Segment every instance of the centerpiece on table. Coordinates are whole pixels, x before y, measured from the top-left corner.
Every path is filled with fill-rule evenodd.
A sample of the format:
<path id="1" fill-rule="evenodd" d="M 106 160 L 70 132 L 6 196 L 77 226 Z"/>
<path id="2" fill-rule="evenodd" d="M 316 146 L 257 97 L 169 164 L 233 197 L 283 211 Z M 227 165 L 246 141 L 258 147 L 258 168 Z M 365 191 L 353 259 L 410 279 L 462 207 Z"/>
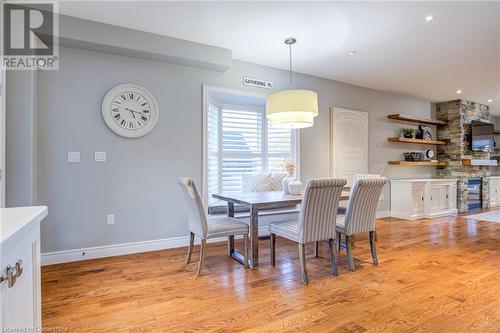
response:
<path id="1" fill-rule="evenodd" d="M 288 159 L 284 159 L 284 165 L 287 171 L 287 176 L 283 178 L 282 184 L 282 188 L 284 193 L 288 194 L 297 195 L 301 195 L 303 188 L 303 184 L 294 176 L 296 166 L 294 161 Z"/>

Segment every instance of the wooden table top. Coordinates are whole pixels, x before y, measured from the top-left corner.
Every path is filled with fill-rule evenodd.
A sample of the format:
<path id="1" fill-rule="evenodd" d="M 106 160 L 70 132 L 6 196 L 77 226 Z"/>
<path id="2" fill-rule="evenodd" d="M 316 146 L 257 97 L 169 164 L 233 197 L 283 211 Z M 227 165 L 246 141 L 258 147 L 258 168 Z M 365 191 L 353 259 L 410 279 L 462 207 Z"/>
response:
<path id="1" fill-rule="evenodd" d="M 302 199 L 302 195 L 294 195 L 286 194 L 281 191 L 269 191 L 265 192 L 230 192 L 215 194 L 211 197 L 221 200 L 243 205 L 253 205 L 276 204 L 297 204 L 301 203 Z M 340 200 L 348 200 L 349 196 L 349 191 L 343 191 Z"/>

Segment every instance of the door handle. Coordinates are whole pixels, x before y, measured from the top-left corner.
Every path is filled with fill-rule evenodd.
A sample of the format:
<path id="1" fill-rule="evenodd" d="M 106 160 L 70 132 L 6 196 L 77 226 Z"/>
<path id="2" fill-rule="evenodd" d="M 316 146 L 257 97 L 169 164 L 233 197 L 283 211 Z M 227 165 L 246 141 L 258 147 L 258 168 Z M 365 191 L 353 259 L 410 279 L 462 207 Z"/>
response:
<path id="1" fill-rule="evenodd" d="M 9 289 L 10 288 L 11 288 L 16 284 L 17 280 L 17 278 L 21 276 L 23 273 L 23 269 L 24 271 L 22 260 L 19 260 L 14 266 L 8 265 L 6 268 L 6 274 L 4 275 L 0 275 L 0 283 L 7 281 Z"/>
<path id="2" fill-rule="evenodd" d="M 23 269 L 24 271 L 23 264 L 23 263 L 21 259 L 19 259 L 18 262 L 17 261 L 15 265 L 16 271 L 16 276 L 19 277 L 23 274 Z"/>
<path id="3" fill-rule="evenodd" d="M 8 287 L 11 288 L 14 286 L 17 280 L 17 274 L 15 266 L 8 265 L 6 269 L 7 279 L 8 283 Z"/>

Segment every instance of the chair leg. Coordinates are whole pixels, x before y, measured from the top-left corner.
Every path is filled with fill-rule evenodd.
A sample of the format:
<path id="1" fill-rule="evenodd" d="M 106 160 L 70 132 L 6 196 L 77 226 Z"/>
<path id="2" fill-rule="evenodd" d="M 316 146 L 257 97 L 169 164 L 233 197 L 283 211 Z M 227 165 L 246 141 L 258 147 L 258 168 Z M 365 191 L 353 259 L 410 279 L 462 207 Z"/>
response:
<path id="1" fill-rule="evenodd" d="M 275 264 L 275 241 L 276 235 L 272 233 L 270 235 L 270 258 L 271 264 L 274 268 Z"/>
<path id="2" fill-rule="evenodd" d="M 339 232 L 336 232 L 336 237 L 337 235 L 336 239 L 337 245 L 337 251 L 340 252 L 341 248 L 341 235 L 343 235 Z"/>
<path id="3" fill-rule="evenodd" d="M 204 265 L 204 261 L 206 245 L 206 240 L 204 239 L 201 240 L 200 250 L 200 254 L 198 267 L 197 272 L 197 276 L 201 276 L 201 273 Z"/>
<path id="4" fill-rule="evenodd" d="M 334 276 L 338 276 L 337 272 L 336 253 L 336 247 L 333 239 L 329 239 L 328 244 L 329 242 L 329 252 L 330 260 L 332 268 L 332 272 Z"/>
<path id="5" fill-rule="evenodd" d="M 228 256 L 231 256 L 234 249 L 234 235 L 230 235 L 232 236 L 228 236 L 227 244 Z"/>
<path id="6" fill-rule="evenodd" d="M 304 284 L 308 284 L 308 280 L 307 276 L 305 258 L 305 244 L 298 244 L 299 258 L 301 269 L 302 280 Z"/>
<path id="7" fill-rule="evenodd" d="M 244 242 L 244 268 L 245 268 L 249 267 L 248 258 L 248 242 L 249 244 L 248 234 L 244 234 L 243 236 Z"/>
<path id="8" fill-rule="evenodd" d="M 188 250 L 186 261 L 187 264 L 189 264 L 191 259 L 194 243 L 195 234 L 192 232 L 190 232 L 190 238 Z"/>
<path id="9" fill-rule="evenodd" d="M 370 231 L 369 233 L 370 245 L 371 251 L 372 261 L 374 265 L 378 265 L 378 260 L 376 250 L 376 241 L 377 235 L 376 231 Z"/>
<path id="10" fill-rule="evenodd" d="M 319 242 L 317 241 L 316 240 L 313 244 L 313 255 L 317 258 L 319 258 Z"/>
<path id="11" fill-rule="evenodd" d="M 352 251 L 351 236 L 345 235 L 346 250 L 347 250 L 348 261 L 349 271 L 351 271 L 351 272 L 355 270 L 354 265 L 354 263 L 352 255 Z"/>

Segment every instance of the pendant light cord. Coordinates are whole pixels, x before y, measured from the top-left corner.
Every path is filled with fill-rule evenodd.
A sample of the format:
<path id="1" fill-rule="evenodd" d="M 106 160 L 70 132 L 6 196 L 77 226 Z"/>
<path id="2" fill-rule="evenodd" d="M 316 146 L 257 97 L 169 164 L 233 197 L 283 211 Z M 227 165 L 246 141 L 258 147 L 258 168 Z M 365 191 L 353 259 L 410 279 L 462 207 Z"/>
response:
<path id="1" fill-rule="evenodd" d="M 292 44 L 289 44 L 289 81 L 290 89 L 292 89 Z"/>

